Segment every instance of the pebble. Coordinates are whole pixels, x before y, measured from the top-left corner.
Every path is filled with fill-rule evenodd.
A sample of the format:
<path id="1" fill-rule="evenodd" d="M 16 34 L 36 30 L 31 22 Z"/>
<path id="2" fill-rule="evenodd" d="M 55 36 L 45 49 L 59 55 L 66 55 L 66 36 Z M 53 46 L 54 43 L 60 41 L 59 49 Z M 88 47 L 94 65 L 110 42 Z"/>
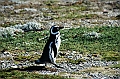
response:
<path id="1" fill-rule="evenodd" d="M 12 68 L 18 68 L 18 66 L 14 64 L 14 65 L 9 66 Z"/>

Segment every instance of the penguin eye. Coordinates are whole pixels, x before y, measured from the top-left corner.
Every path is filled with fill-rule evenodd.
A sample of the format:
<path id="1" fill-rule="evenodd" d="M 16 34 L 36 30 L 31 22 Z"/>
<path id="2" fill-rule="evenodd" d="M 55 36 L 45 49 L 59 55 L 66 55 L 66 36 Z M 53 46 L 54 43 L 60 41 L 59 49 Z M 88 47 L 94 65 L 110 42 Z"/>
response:
<path id="1" fill-rule="evenodd" d="M 55 27 L 54 31 L 57 31 L 55 32 L 59 31 L 59 27 Z"/>
<path id="2" fill-rule="evenodd" d="M 59 27 L 57 27 L 57 31 L 59 31 Z"/>

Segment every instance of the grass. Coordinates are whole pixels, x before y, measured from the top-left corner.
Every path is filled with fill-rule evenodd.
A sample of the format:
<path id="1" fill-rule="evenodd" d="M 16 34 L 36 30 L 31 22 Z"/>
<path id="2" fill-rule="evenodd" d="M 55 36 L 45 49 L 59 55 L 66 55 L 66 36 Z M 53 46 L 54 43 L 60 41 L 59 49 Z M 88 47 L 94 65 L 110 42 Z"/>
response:
<path id="1" fill-rule="evenodd" d="M 83 27 L 71 29 L 67 31 L 61 32 L 64 34 L 66 34 L 61 38 L 64 39 L 68 39 L 68 41 L 65 41 L 62 43 L 61 50 L 67 49 L 70 50 L 74 50 L 78 51 L 85 50 L 92 53 L 92 52 L 96 51 L 100 52 L 104 51 L 102 52 L 109 51 L 120 51 L 119 48 L 119 42 L 120 38 L 118 37 L 119 35 L 119 31 L 120 27 L 98 27 L 96 26 L 95 28 L 91 28 Z M 102 36 L 98 38 L 88 38 L 82 35 L 89 32 L 93 32 L 91 31 L 95 31 L 102 34 Z"/>
<path id="2" fill-rule="evenodd" d="M 119 77 L 119 72 L 118 74 L 115 70 L 109 69 L 107 69 L 103 67 L 92 67 L 94 68 L 90 68 L 82 70 L 81 72 L 83 72 L 90 73 L 88 72 L 97 73 L 95 72 L 101 73 L 105 75 L 107 74 L 108 75 L 116 75 L 117 76 L 118 75 Z M 79 74 L 79 73 L 78 72 L 78 74 Z"/>
<path id="3" fill-rule="evenodd" d="M 33 14 L 38 15 L 40 15 L 36 17 L 40 17 L 40 18 L 44 16 L 45 17 L 51 17 L 51 19 L 49 20 L 56 21 L 66 21 L 66 19 L 69 20 L 73 20 L 71 19 L 76 20 L 82 18 L 82 19 L 86 18 L 89 19 L 99 17 L 99 15 L 95 14 L 86 14 L 82 15 L 82 13 L 81 15 L 82 11 L 88 11 L 90 10 L 89 7 L 84 5 L 84 3 L 79 3 L 81 4 L 75 3 L 74 5 L 70 5 L 66 6 L 56 4 L 60 1 L 55 1 L 50 0 L 46 1 L 42 1 L 44 2 L 42 3 L 46 5 L 44 6 L 41 4 L 37 5 L 39 4 L 30 5 L 32 4 L 23 4 L 17 5 L 15 6 L 16 3 L 10 2 L 8 1 L 4 3 L 3 1 L 1 5 L 11 5 L 15 8 L 13 10 L 7 9 L 5 9 L 5 13 L 0 13 L 0 15 L 1 17 L 5 17 L 6 19 L 7 20 L 8 20 L 7 22 L 9 22 L 9 19 L 10 18 L 16 18 L 16 21 L 15 22 L 6 23 L 6 20 L 5 22 L 3 19 L 4 24 L 0 24 L 1 27 L 7 27 L 11 25 L 14 25 L 18 23 L 22 23 L 22 24 L 26 22 L 26 20 L 31 20 L 36 16 L 29 16 Z M 14 10 L 20 9 L 24 9 L 25 8 L 34 8 L 40 11 L 42 14 L 35 13 L 26 11 L 25 10 L 21 10 L 21 11 L 16 13 Z M 48 10 L 41 10 L 42 8 L 46 8 Z M 79 25 L 79 24 L 80 23 L 76 24 Z M 2 19 L 4 18 L 0 18 L 1 19 Z"/>
<path id="4" fill-rule="evenodd" d="M 1 45 L 1 49 L 4 48 L 10 50 L 8 51 L 13 51 L 14 53 L 14 50 L 27 51 L 32 51 L 32 50 L 36 51 L 41 49 L 42 50 L 44 45 L 46 41 L 41 40 L 43 41 L 39 41 L 39 39 L 44 37 L 46 36 L 49 34 L 46 35 L 46 33 L 43 33 L 46 32 L 46 31 L 42 32 L 31 32 L 21 33 L 13 37 L 5 38 L 0 38 L 1 42 L 2 40 Z M 34 39 L 33 37 L 34 35 Z"/>
<path id="5" fill-rule="evenodd" d="M 109 60 L 107 61 L 114 60 L 112 61 L 120 60 L 120 44 L 119 40 L 120 42 L 120 36 L 119 38 L 120 32 L 119 34 L 120 27 L 110 27 L 104 26 L 106 27 L 97 27 L 91 28 L 83 27 L 71 29 L 65 32 L 62 33 L 66 34 L 62 37 L 62 39 L 66 39 L 69 41 L 66 41 L 62 42 L 61 49 L 62 50 L 69 50 L 74 51 L 72 50 L 78 51 L 82 53 L 89 53 L 94 54 L 92 53 L 97 53 L 101 55 L 102 55 L 104 60 Z M 91 31 L 95 31 L 102 34 L 101 37 L 97 38 L 88 38 L 82 35 L 87 32 L 93 32 Z"/>
<path id="6" fill-rule="evenodd" d="M 78 59 L 76 60 L 72 59 L 68 59 L 68 62 L 74 64 L 80 64 L 80 62 L 86 62 L 86 60 L 84 59 Z"/>
<path id="7" fill-rule="evenodd" d="M 7 27 L 16 25 L 18 23 L 12 22 L 7 22 L 3 24 L 0 24 L 0 27 Z"/>
<path id="8" fill-rule="evenodd" d="M 95 26 L 97 27 L 91 28 L 84 27 L 68 29 L 60 31 L 62 32 L 60 33 L 65 35 L 60 38 L 67 41 L 63 41 L 61 44 L 60 50 L 62 51 L 66 51 L 68 50 L 73 51 L 77 51 L 84 54 L 87 53 L 91 53 L 91 54 L 95 53 L 99 54 L 103 56 L 103 59 L 108 60 L 108 61 L 111 60 L 117 61 L 115 60 L 120 60 L 120 36 L 120 31 L 119 33 L 120 27 L 109 27 L 105 26 L 103 27 L 99 27 Z M 31 31 L 31 32 L 20 33 L 13 37 L 5 38 L 0 38 L 0 50 L 6 49 L 12 53 L 20 53 L 20 54 L 24 52 L 31 52 L 35 51 L 38 52 L 42 52 L 43 49 L 46 42 L 48 38 L 47 38 L 43 40 L 40 39 L 46 37 L 44 36 L 49 36 L 49 32 L 46 30 L 39 32 L 35 32 Z M 97 38 L 89 38 L 84 36 L 83 34 L 91 32 L 92 32 L 95 31 L 99 33 L 101 33 L 101 37 Z"/>
<path id="9" fill-rule="evenodd" d="M 92 18 L 97 17 L 99 16 L 95 14 L 87 14 L 83 15 L 76 13 L 69 13 L 71 14 L 67 14 L 64 16 L 57 17 L 56 19 L 64 19 L 62 18 L 68 19 L 72 19 L 85 18 L 90 18 L 88 19 Z"/>
<path id="10" fill-rule="evenodd" d="M 80 75 L 86 73 L 92 73 L 90 74 L 95 73 L 101 73 L 101 74 L 113 76 L 113 75 L 116 76 L 120 76 L 120 74 L 116 72 L 117 71 L 106 67 L 91 67 L 93 68 L 88 68 L 84 69 L 79 72 L 74 72 L 71 74 L 76 74 Z"/>
<path id="11" fill-rule="evenodd" d="M 90 8 L 81 4 L 77 4 L 77 2 L 75 5 L 71 5 L 71 4 L 67 6 L 59 5 L 55 4 L 57 3 L 57 1 L 53 1 L 49 0 L 51 1 L 44 1 L 44 3 L 48 6 L 46 8 L 51 11 L 53 12 L 49 12 L 43 11 L 44 16 L 48 17 L 47 16 L 53 17 L 53 19 L 51 19 L 56 21 L 57 19 L 58 21 L 63 20 L 69 19 L 69 20 L 73 19 L 88 18 L 94 18 L 99 16 L 96 14 L 89 14 L 81 15 L 81 11 L 88 11 L 89 9 Z"/>
<path id="12" fill-rule="evenodd" d="M 119 68 L 120 70 L 120 63 L 112 66 L 110 67 L 112 68 Z"/>
<path id="13" fill-rule="evenodd" d="M 41 75 L 34 72 L 28 72 L 13 70 L 15 71 L 7 72 L 3 72 L 5 71 L 0 72 L 0 78 L 3 79 L 67 79 L 69 78 L 65 78 L 57 75 Z"/>
<path id="14" fill-rule="evenodd" d="M 104 53 L 103 56 L 103 60 L 112 61 L 120 60 L 120 53 L 118 52 L 109 51 L 109 52 Z"/>

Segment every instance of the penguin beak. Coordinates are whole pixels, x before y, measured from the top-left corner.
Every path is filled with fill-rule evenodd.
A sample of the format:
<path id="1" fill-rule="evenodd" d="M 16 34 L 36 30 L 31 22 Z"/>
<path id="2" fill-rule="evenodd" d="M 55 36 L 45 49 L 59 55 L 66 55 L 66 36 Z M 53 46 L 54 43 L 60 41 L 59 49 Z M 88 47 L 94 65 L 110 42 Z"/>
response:
<path id="1" fill-rule="evenodd" d="M 59 30 L 65 28 L 63 27 L 59 27 Z"/>

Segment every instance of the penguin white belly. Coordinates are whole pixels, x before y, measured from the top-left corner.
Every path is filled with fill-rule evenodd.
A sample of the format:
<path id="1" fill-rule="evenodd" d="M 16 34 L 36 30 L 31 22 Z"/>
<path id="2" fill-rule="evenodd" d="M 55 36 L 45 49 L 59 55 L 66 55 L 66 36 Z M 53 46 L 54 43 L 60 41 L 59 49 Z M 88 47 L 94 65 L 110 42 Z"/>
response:
<path id="1" fill-rule="evenodd" d="M 58 51 L 61 43 L 60 35 L 57 35 L 56 43 L 55 44 L 57 48 Z"/>

